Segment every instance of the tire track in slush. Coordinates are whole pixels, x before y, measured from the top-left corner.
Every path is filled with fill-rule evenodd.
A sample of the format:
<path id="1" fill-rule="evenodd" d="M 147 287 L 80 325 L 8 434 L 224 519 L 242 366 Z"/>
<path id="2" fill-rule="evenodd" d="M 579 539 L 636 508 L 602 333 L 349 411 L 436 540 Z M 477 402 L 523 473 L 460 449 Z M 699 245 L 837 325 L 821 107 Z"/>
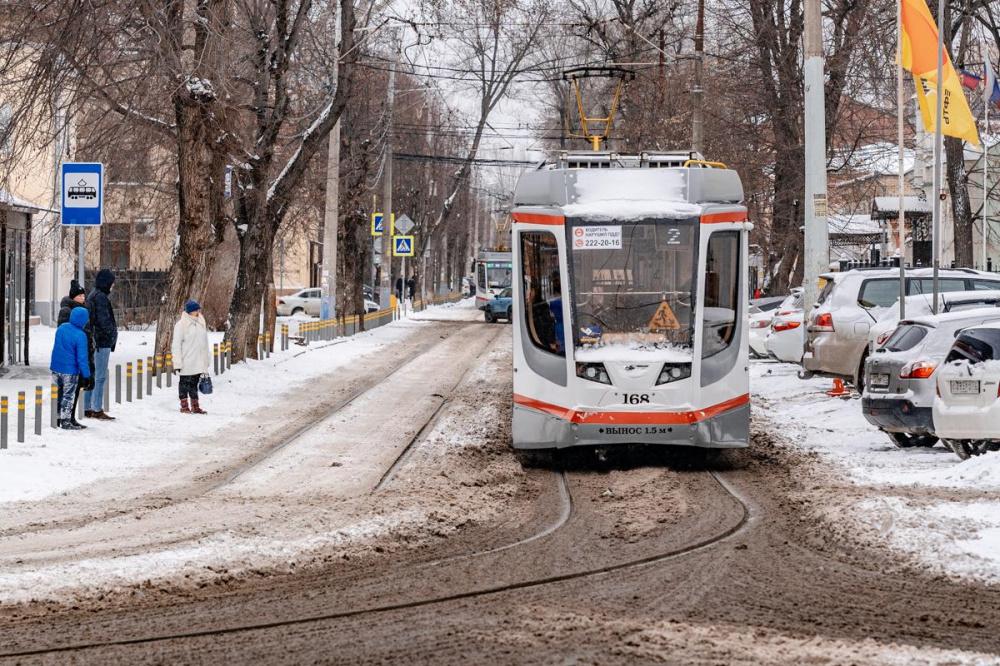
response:
<path id="1" fill-rule="evenodd" d="M 713 548 L 742 532 L 757 521 L 750 502 L 717 471 L 704 471 L 713 479 L 720 490 L 736 502 L 740 509 L 740 518 L 736 523 L 710 536 L 689 545 L 624 561 L 567 573 L 540 577 L 527 580 L 403 602 L 329 613 L 323 613 L 266 622 L 249 622 L 221 628 L 168 633 L 115 640 L 78 643 L 68 645 L 0 653 L 0 658 L 30 657 L 51 654 L 62 654 L 107 648 L 133 646 L 252 632 L 390 612 L 415 609 L 452 602 L 492 596 L 508 592 L 537 588 L 565 582 L 602 576 L 656 564 Z M 533 535 L 505 545 L 430 562 L 426 566 L 436 566 L 453 561 L 480 557 L 524 546 L 554 533 L 567 524 L 573 513 L 573 500 L 565 471 L 555 475 L 560 485 L 560 498 L 564 505 L 558 519 Z"/>

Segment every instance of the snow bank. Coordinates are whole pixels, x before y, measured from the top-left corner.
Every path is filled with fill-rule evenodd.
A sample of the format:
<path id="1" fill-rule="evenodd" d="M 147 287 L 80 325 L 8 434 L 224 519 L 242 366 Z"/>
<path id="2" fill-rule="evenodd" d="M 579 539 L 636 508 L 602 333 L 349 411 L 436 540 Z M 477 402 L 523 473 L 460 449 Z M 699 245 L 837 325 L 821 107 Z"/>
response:
<path id="1" fill-rule="evenodd" d="M 843 470 L 848 481 L 866 492 L 845 494 L 845 502 L 856 495 L 863 498 L 854 505 L 862 519 L 879 528 L 890 546 L 913 555 L 930 566 L 960 575 L 1000 582 L 1000 503 L 982 501 L 982 495 L 1000 492 L 1000 454 L 989 454 L 963 461 L 945 447 L 899 449 L 887 437 L 864 419 L 859 399 L 830 398 L 824 394 L 830 387 L 830 379 L 798 380 L 796 365 L 767 362 L 751 362 L 751 392 L 755 413 L 762 413 L 785 440 L 802 449 L 814 451 Z"/>
<path id="2" fill-rule="evenodd" d="M 562 207 L 565 216 L 604 220 L 637 220 L 648 218 L 684 219 L 701 215 L 701 207 L 687 202 L 687 183 L 683 172 L 656 169 L 619 171 L 613 170 L 582 170 L 578 172 L 571 198 L 575 202 Z"/>

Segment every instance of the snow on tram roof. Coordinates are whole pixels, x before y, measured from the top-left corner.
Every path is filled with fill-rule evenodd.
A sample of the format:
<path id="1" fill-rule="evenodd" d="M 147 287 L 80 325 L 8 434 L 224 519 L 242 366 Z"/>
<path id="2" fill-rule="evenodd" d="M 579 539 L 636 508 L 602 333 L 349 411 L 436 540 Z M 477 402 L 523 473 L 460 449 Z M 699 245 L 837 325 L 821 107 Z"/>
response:
<path id="1" fill-rule="evenodd" d="M 647 217 L 688 218 L 701 214 L 704 207 L 713 204 L 731 205 L 743 202 L 743 188 L 738 174 L 730 169 L 672 167 L 666 168 L 632 167 L 596 168 L 548 168 L 525 172 L 519 179 L 514 195 L 513 206 L 533 206 L 559 208 L 568 216 L 628 219 Z"/>
<path id="2" fill-rule="evenodd" d="M 681 170 L 649 169 L 624 170 L 583 170 L 577 173 L 575 181 L 566 185 L 573 188 L 575 202 L 562 206 L 565 216 L 616 219 L 640 219 L 649 217 L 670 218 L 688 218 L 701 215 L 702 206 L 687 202 L 686 191 L 687 182 Z"/>

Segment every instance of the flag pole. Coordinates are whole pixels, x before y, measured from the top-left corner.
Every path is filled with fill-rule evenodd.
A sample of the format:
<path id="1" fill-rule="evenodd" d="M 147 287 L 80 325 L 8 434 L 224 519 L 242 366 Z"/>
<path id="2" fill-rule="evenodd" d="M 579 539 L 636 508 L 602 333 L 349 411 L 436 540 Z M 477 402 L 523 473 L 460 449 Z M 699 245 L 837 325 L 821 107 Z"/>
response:
<path id="1" fill-rule="evenodd" d="M 897 127 L 898 149 L 898 187 L 899 191 L 898 212 L 897 217 L 898 227 L 899 271 L 899 321 L 903 321 L 905 317 L 905 299 L 906 295 L 905 274 L 905 206 L 904 198 L 905 182 L 904 159 L 904 96 L 903 73 L 903 45 L 902 0 L 898 0 L 897 5 Z"/>
<path id="2" fill-rule="evenodd" d="M 933 171 L 932 188 L 933 192 L 932 227 L 932 244 L 933 266 L 932 281 L 933 291 L 932 310 L 935 315 L 939 312 L 939 281 L 941 234 L 941 154 L 943 111 L 943 84 L 945 0 L 938 0 L 938 12 L 937 21 L 938 33 L 935 108 L 935 131 L 933 151 Z"/>
<path id="3" fill-rule="evenodd" d="M 986 271 L 988 256 L 987 250 L 988 236 L 988 198 L 989 194 L 988 181 L 989 137 L 989 132 L 990 104 L 988 99 L 985 108 L 985 129 L 986 135 L 983 139 L 983 189 L 982 222 L 983 248 L 982 253 L 982 270 Z"/>

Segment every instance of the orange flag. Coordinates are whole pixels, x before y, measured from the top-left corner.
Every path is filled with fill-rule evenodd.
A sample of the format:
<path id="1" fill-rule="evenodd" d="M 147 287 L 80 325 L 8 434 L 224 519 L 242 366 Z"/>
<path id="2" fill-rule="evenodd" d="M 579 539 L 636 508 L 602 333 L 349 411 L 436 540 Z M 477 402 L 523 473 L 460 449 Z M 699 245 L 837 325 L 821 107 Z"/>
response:
<path id="1" fill-rule="evenodd" d="M 902 12 L 902 33 L 901 66 L 913 74 L 922 118 L 926 131 L 935 132 L 938 32 L 937 26 L 924 0 L 900 0 Z M 945 48 L 942 72 L 943 111 L 942 116 L 942 131 L 944 135 L 960 138 L 979 146 L 978 131 L 959 78 Z"/>

